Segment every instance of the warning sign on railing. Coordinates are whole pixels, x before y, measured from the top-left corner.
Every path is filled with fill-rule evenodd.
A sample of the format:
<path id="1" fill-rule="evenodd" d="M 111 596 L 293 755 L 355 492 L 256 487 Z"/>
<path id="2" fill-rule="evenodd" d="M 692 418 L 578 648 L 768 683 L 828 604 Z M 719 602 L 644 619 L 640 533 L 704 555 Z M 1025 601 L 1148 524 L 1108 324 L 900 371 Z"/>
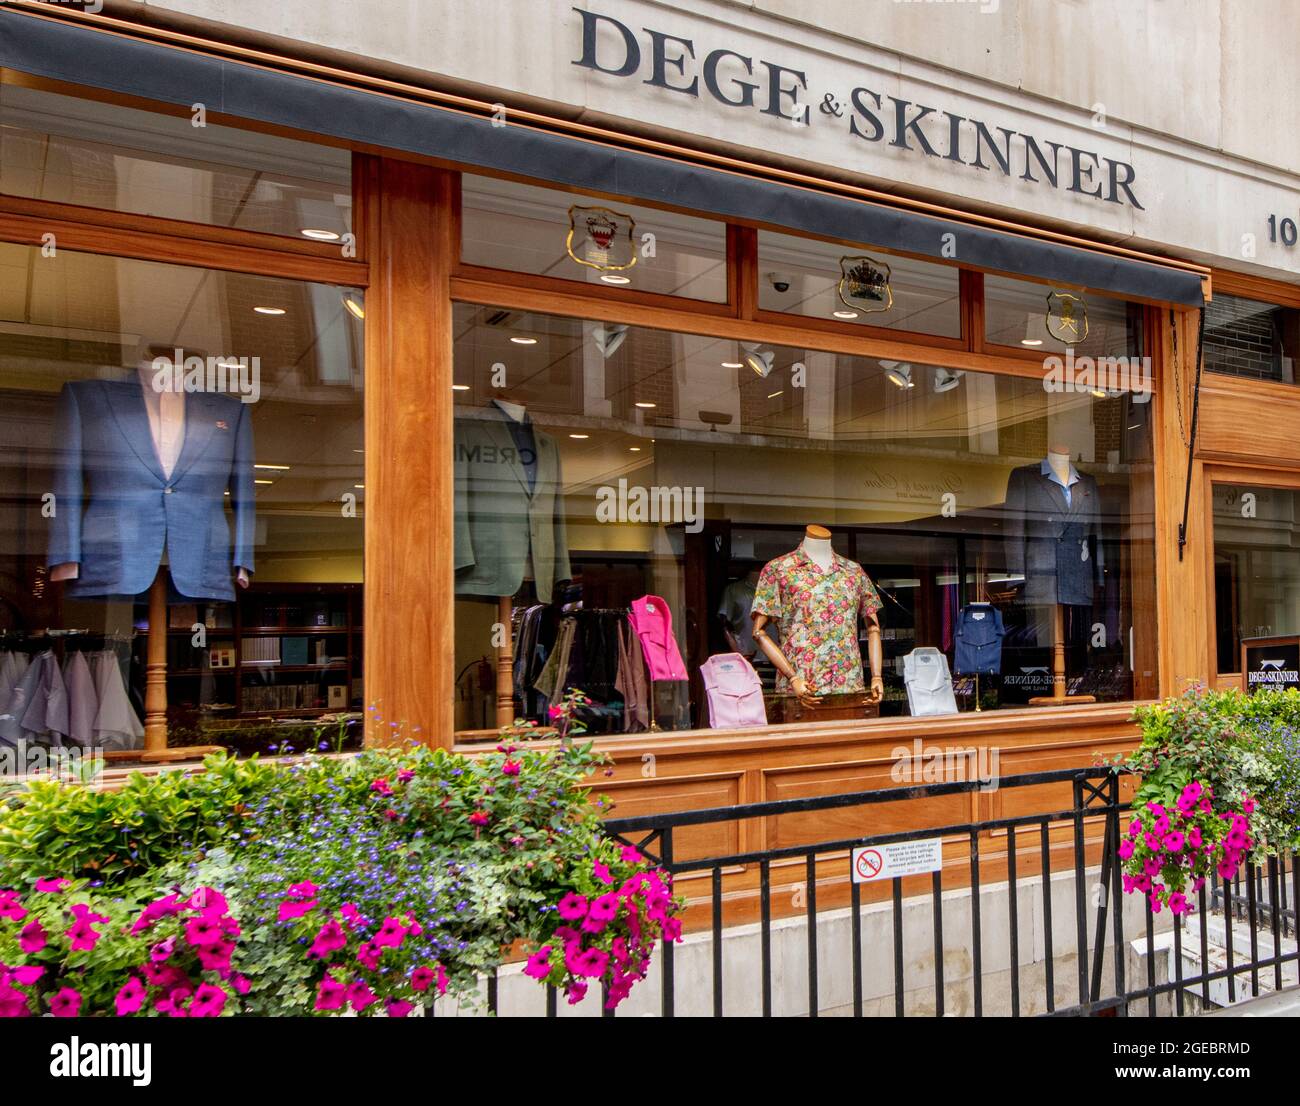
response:
<path id="1" fill-rule="evenodd" d="M 942 868 L 942 840 L 938 838 L 855 848 L 852 854 L 852 879 L 856 884 L 938 871 Z"/>

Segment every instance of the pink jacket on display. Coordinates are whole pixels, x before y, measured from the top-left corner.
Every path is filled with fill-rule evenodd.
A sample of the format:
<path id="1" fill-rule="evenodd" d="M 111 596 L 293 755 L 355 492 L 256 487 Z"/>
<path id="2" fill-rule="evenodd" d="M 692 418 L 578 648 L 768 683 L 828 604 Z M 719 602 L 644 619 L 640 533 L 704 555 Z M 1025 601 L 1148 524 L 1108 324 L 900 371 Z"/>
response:
<path id="1" fill-rule="evenodd" d="M 631 602 L 629 619 L 640 641 L 652 681 L 661 680 L 686 680 L 688 676 L 679 648 L 672 632 L 672 621 L 670 607 L 661 597 L 648 595 Z"/>
<path id="2" fill-rule="evenodd" d="M 699 669 L 707 692 L 711 728 L 729 728 L 766 725 L 767 721 L 761 681 L 756 671 L 746 658 L 736 652 L 711 656 Z"/>

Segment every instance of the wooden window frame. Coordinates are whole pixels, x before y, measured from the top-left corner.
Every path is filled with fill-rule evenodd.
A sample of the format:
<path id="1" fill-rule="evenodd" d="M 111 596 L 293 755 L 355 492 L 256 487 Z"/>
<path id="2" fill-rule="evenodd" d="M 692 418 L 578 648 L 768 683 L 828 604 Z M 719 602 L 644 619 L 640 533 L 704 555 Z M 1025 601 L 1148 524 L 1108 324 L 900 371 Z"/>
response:
<path id="1" fill-rule="evenodd" d="M 1217 635 L 1218 625 L 1218 609 L 1215 580 L 1214 492 L 1216 485 L 1234 485 L 1257 489 L 1300 492 L 1300 471 L 1240 464 L 1206 463 L 1202 468 L 1204 487 L 1206 551 L 1205 564 L 1208 618 L 1206 628 L 1209 646 L 1209 685 L 1225 689 L 1240 687 L 1241 671 L 1220 671 L 1218 665 Z"/>

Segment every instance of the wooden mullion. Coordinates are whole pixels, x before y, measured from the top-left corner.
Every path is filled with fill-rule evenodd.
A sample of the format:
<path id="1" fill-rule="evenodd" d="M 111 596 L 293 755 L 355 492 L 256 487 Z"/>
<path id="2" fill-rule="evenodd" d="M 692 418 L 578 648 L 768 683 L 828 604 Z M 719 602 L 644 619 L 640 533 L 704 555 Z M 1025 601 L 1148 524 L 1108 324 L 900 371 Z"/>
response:
<path id="1" fill-rule="evenodd" d="M 986 331 L 985 324 L 984 274 L 978 271 L 962 269 L 959 278 L 963 338 L 967 348 L 974 352 L 985 352 Z"/>
<path id="2" fill-rule="evenodd" d="M 743 319 L 753 319 L 757 314 L 758 271 L 758 234 L 756 230 L 735 224 L 728 224 L 728 264 L 729 285 L 731 289 L 730 302 L 734 305 L 737 317 Z"/>

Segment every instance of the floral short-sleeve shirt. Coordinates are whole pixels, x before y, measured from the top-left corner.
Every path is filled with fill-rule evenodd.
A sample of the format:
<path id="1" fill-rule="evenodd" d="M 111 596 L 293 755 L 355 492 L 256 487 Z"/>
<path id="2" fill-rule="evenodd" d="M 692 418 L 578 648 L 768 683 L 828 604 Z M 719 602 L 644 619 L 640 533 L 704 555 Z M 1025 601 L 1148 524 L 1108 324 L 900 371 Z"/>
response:
<path id="1" fill-rule="evenodd" d="M 877 590 L 860 564 L 834 553 L 831 566 L 823 572 L 800 547 L 767 563 L 761 572 L 752 607 L 752 614 L 763 614 L 780 624 L 781 650 L 815 694 L 865 691 L 861 651 L 858 642 L 859 619 L 872 620 L 882 604 Z M 776 688 L 779 693 L 789 691 L 789 682 L 778 673 Z"/>

